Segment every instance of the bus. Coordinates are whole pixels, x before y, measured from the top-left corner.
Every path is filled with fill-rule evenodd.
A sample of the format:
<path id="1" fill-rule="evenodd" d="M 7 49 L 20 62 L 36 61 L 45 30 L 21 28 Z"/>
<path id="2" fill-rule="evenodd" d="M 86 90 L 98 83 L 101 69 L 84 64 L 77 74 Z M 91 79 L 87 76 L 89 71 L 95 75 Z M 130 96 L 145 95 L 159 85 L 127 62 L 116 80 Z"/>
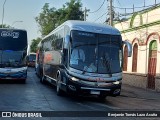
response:
<path id="1" fill-rule="evenodd" d="M 27 33 L 27 31 L 25 30 L 19 29 L 1 28 L 0 31 L 0 79 L 14 79 L 23 81 L 25 83 L 27 76 L 27 71 L 26 58 L 28 50 Z"/>
<path id="2" fill-rule="evenodd" d="M 36 55 L 36 53 L 30 53 L 27 57 L 27 65 L 30 67 L 35 67 Z"/>
<path id="3" fill-rule="evenodd" d="M 121 90 L 122 78 L 122 62 L 123 44 L 127 45 L 128 51 L 128 57 L 130 57 L 132 52 L 132 48 L 130 43 L 126 41 L 122 41 L 121 34 L 117 29 L 112 27 L 108 25 L 93 23 L 88 22 L 84 21 L 68 20 L 54 30 L 42 39 L 41 44 L 39 51 L 39 69 L 40 81 L 43 83 L 47 81 L 56 86 L 57 95 L 61 95 L 61 93 L 65 91 L 65 92 L 70 93 L 81 95 L 95 95 L 102 99 L 103 99 L 107 96 L 116 96 L 120 95 Z"/>

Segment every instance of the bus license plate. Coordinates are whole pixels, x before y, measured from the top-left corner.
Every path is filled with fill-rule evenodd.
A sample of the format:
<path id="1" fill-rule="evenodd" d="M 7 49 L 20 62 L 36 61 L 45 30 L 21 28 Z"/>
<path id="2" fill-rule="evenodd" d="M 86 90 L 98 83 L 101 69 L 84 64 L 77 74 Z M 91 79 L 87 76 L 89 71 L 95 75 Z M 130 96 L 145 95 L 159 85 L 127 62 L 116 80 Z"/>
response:
<path id="1" fill-rule="evenodd" d="M 100 91 L 91 90 L 90 93 L 95 95 L 99 95 L 100 93 Z"/>

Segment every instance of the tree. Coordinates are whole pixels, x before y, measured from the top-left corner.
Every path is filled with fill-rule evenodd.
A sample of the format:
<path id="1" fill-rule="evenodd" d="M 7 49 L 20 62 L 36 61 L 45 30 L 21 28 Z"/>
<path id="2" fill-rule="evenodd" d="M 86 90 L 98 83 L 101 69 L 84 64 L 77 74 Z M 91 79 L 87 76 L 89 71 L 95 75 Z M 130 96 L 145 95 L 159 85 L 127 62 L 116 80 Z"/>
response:
<path id="1" fill-rule="evenodd" d="M 38 23 L 40 27 L 40 31 L 42 35 L 46 35 L 53 29 L 55 25 L 54 25 L 56 17 L 55 18 L 55 14 L 56 8 L 52 7 L 54 8 L 49 8 L 49 3 L 45 3 L 45 4 L 42 9 L 42 11 L 39 15 L 39 16 L 35 18 Z"/>
<path id="2" fill-rule="evenodd" d="M 67 2 L 66 5 L 66 9 L 65 10 L 66 14 L 65 18 L 63 22 L 67 20 L 84 20 L 84 15 L 82 9 L 82 3 L 80 3 L 80 0 L 70 0 L 70 2 Z"/>
<path id="3" fill-rule="evenodd" d="M 62 8 L 58 9 L 54 8 L 56 7 L 49 8 L 49 3 L 45 3 L 45 4 L 42 9 L 42 11 L 35 19 L 36 21 L 39 25 L 41 34 L 43 35 L 41 36 L 47 35 L 49 33 L 59 25 L 68 20 L 83 20 L 84 18 L 83 12 L 82 9 L 82 5 L 81 0 L 70 0 L 70 2 L 65 3 Z"/>
<path id="4" fill-rule="evenodd" d="M 31 44 L 30 47 L 30 52 L 32 52 L 36 53 L 38 45 L 41 40 L 42 39 L 38 37 L 37 39 L 33 39 Z"/>
<path id="5" fill-rule="evenodd" d="M 11 28 L 11 26 L 9 25 L 3 24 L 3 28 Z M 2 24 L 0 24 L 0 28 L 2 28 Z"/>

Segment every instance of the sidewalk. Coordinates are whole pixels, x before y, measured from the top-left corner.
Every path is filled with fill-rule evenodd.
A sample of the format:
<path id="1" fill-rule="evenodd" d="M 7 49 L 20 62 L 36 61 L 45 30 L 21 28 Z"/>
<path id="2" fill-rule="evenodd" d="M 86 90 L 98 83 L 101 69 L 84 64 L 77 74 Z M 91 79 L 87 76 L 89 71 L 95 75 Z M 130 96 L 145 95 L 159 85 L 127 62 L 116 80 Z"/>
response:
<path id="1" fill-rule="evenodd" d="M 152 100 L 157 100 L 155 99 L 160 100 L 160 92 L 157 92 L 153 90 L 140 88 L 131 86 L 130 85 L 122 84 L 122 87 L 121 96 L 129 97 L 138 98 Z"/>

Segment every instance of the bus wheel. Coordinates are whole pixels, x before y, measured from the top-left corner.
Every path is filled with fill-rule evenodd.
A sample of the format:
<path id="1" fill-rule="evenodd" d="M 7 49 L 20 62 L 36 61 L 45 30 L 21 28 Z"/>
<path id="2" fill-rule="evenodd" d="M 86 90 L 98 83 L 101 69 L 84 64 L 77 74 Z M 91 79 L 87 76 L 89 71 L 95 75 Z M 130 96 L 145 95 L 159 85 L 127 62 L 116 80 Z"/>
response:
<path id="1" fill-rule="evenodd" d="M 61 85 L 61 75 L 58 75 L 57 80 L 56 87 L 56 91 L 58 96 L 62 95 L 62 91 L 60 87 Z"/>

